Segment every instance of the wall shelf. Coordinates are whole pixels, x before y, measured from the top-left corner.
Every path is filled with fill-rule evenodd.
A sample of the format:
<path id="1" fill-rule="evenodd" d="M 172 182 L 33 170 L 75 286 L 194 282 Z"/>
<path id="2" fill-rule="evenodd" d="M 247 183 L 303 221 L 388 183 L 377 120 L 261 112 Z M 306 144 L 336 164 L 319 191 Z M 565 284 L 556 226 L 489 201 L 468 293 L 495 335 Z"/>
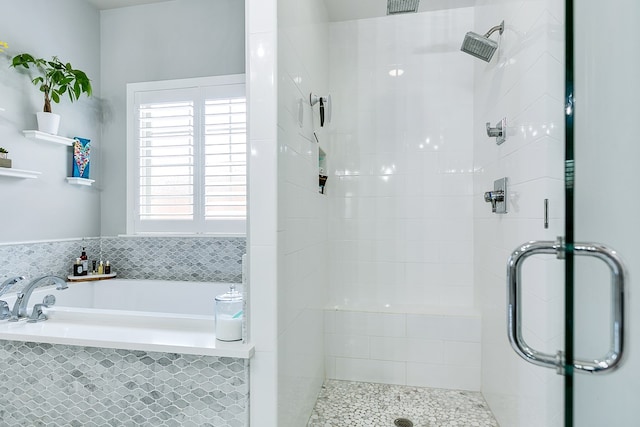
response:
<path id="1" fill-rule="evenodd" d="M 24 170 L 11 168 L 0 168 L 0 176 L 12 177 L 13 178 L 34 179 L 41 175 L 41 172 L 35 171 Z"/>
<path id="2" fill-rule="evenodd" d="M 66 179 L 68 183 L 73 185 L 90 186 L 96 181 L 94 180 L 85 178 L 75 177 L 67 177 Z"/>
<path id="3" fill-rule="evenodd" d="M 74 139 L 46 133 L 35 130 L 24 130 L 23 133 L 27 138 L 41 140 L 60 144 L 64 145 L 69 146 L 73 145 Z"/>

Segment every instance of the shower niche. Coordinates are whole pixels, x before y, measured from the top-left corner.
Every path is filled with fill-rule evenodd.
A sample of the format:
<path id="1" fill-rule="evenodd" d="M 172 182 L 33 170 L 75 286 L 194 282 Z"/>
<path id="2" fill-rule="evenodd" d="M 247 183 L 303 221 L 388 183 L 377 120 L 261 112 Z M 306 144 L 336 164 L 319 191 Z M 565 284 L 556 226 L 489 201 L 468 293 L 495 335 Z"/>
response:
<path id="1" fill-rule="evenodd" d="M 322 148 L 318 147 L 318 159 L 319 181 L 319 194 L 325 194 L 325 187 L 328 176 L 327 177 L 326 158 L 326 152 Z"/>

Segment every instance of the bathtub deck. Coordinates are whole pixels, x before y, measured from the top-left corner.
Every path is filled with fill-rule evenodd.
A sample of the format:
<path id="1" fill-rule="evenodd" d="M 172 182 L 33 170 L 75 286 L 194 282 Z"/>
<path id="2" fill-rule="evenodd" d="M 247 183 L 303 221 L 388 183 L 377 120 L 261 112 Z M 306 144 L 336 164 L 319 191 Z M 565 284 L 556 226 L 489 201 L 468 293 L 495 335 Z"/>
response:
<path id="1" fill-rule="evenodd" d="M 497 423 L 480 393 L 458 390 L 450 390 L 347 381 L 327 380 L 323 386 L 309 421 L 307 427 L 375 426 L 380 427 L 393 427 L 397 418 L 410 419 L 415 427 L 430 426 L 455 426 L 498 427 Z"/>
<path id="2" fill-rule="evenodd" d="M 193 355 L 226 357 L 248 359 L 253 356 L 254 348 L 252 344 L 244 344 L 240 342 L 226 342 L 216 341 L 211 320 L 208 332 L 203 328 L 177 328 L 158 327 L 154 323 L 133 325 L 114 321 L 106 322 L 95 315 L 88 315 L 81 321 L 58 320 L 54 318 L 38 323 L 27 323 L 26 319 L 19 322 L 0 321 L 0 339 L 4 340 L 81 346 L 116 349 L 188 354 Z"/>

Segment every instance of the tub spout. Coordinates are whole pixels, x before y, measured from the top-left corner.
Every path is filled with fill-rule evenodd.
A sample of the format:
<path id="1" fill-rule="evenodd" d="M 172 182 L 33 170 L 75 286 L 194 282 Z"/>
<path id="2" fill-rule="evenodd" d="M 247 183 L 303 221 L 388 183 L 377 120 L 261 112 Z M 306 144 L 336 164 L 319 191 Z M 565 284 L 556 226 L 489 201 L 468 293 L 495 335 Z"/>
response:
<path id="1" fill-rule="evenodd" d="M 30 297 L 34 290 L 44 281 L 56 283 L 56 289 L 59 290 L 67 289 L 68 286 L 66 281 L 59 277 L 51 275 L 46 275 L 33 280 L 24 288 L 22 292 L 18 293 L 14 306 L 11 312 L 11 318 L 8 320 L 14 322 L 22 318 L 27 318 L 27 308 Z"/>
<path id="2" fill-rule="evenodd" d="M 15 284 L 25 279 L 25 276 L 16 276 L 5 280 L 0 286 L 0 295 L 2 295 L 9 291 Z M 11 312 L 9 309 L 8 304 L 5 300 L 0 300 L 0 320 L 4 320 L 11 317 Z"/>
<path id="3" fill-rule="evenodd" d="M 5 281 L 0 284 L 0 295 L 2 295 L 9 291 L 11 287 L 17 283 L 25 279 L 25 277 L 23 276 L 16 276 L 5 280 Z"/>

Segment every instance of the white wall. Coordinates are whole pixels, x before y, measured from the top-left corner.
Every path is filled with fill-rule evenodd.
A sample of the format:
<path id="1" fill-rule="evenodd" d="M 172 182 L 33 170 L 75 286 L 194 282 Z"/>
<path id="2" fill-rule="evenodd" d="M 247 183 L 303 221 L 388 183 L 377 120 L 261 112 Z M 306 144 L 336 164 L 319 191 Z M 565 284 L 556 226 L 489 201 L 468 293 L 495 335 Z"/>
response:
<path id="1" fill-rule="evenodd" d="M 245 61 L 244 2 L 235 0 L 176 0 L 162 3 L 107 10 L 100 15 L 102 89 L 104 95 L 105 121 L 103 128 L 104 151 L 102 155 L 103 173 L 102 178 L 102 235 L 124 234 L 126 226 L 126 176 L 124 172 L 126 164 L 126 83 L 135 82 L 245 73 Z"/>
<path id="2" fill-rule="evenodd" d="M 249 207 L 248 242 L 250 291 L 248 305 L 249 339 L 255 346 L 255 354 L 250 363 L 250 424 L 268 427 L 278 427 L 278 357 L 277 334 L 278 293 L 277 219 L 278 170 L 277 115 L 278 102 L 277 91 L 277 0 L 246 0 L 246 24 L 247 32 L 246 49 L 249 131 Z"/>
<path id="3" fill-rule="evenodd" d="M 278 263 L 279 267 L 278 276 L 278 427 L 298 427 L 306 424 L 325 376 L 324 361 L 323 309 L 327 299 L 328 272 L 327 267 L 327 219 L 328 197 L 318 193 L 318 151 L 320 146 L 327 152 L 327 131 L 319 127 L 319 104 L 312 109 L 308 102 L 310 93 L 326 96 L 328 92 L 329 72 L 329 34 L 327 12 L 322 1 L 310 0 L 279 0 L 278 5 Z M 300 102 L 304 105 L 302 126 L 297 122 Z M 315 141 L 313 128 L 317 129 L 320 144 Z"/>
<path id="4" fill-rule="evenodd" d="M 509 346 L 506 334 L 506 262 L 509 255 L 519 244 L 531 240 L 553 240 L 564 233 L 563 218 L 563 171 L 564 125 L 563 110 L 564 76 L 563 5 L 549 0 L 525 1 L 487 1 L 476 7 L 476 19 L 471 30 L 481 33 L 505 20 L 505 32 L 500 38 L 500 47 L 489 64 L 466 55 L 466 68 L 475 68 L 474 148 L 474 242 L 475 262 L 474 275 L 478 290 L 477 301 L 482 310 L 482 392 L 501 426 L 562 426 L 562 377 L 551 370 L 534 366 L 520 359 Z M 562 323 L 563 263 L 552 257 L 537 257 L 527 261 L 523 273 L 523 311 L 524 337 L 532 347 L 553 354 L 563 347 Z M 507 176 L 510 181 L 509 213 L 502 215 L 492 214 L 489 204 L 483 201 L 483 192 L 493 189 L 493 180 Z M 486 136 L 485 122 L 493 124 L 506 116 L 508 125 L 508 140 L 500 146 Z M 549 229 L 543 228 L 543 205 L 545 197 L 549 199 L 551 219 Z"/>
<path id="5" fill-rule="evenodd" d="M 0 112 L 0 145 L 8 150 L 14 168 L 43 172 L 37 179 L 20 179 L 0 177 L 0 192 L 2 198 L 0 242 L 5 242 L 97 236 L 100 232 L 100 193 L 94 188 L 68 185 L 64 177 L 71 176 L 72 154 L 70 147 L 23 138 L 22 130 L 36 128 L 35 112 L 43 109 L 43 96 L 36 86 L 32 85 L 28 76 L 9 67 L 11 56 L 26 52 L 38 57 L 49 58 L 55 55 L 65 62 L 69 62 L 76 68 L 85 71 L 92 81 L 94 97 L 89 99 L 84 96 L 73 104 L 65 97 L 60 104 L 53 104 L 52 110 L 62 116 L 59 135 L 70 137 L 78 136 L 92 139 L 91 178 L 100 176 L 100 119 L 97 108 L 101 94 L 101 77 L 99 65 L 99 13 L 83 0 L 67 0 L 53 3 L 45 0 L 27 0 L 19 2 L 0 0 L 0 39 L 9 44 L 9 49 L 0 55 L 0 107 L 7 111 Z"/>

